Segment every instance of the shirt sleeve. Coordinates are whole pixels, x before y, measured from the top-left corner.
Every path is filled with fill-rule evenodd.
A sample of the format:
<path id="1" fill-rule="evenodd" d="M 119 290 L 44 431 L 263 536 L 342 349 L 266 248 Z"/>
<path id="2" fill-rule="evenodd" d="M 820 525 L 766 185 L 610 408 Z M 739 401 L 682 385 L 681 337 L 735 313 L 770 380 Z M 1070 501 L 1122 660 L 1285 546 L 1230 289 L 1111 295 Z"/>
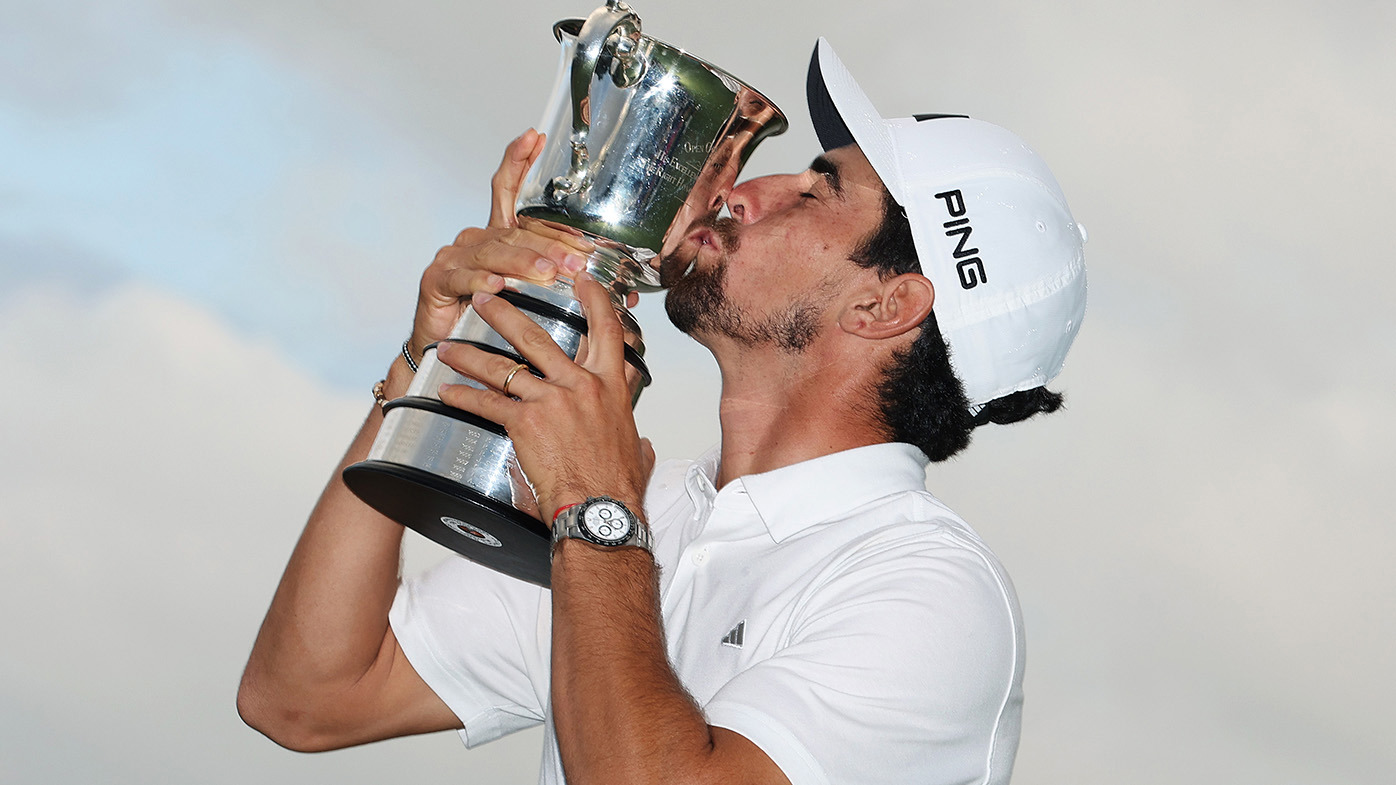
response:
<path id="1" fill-rule="evenodd" d="M 416 671 L 463 723 L 462 738 L 469 748 L 543 722 L 548 688 L 550 606 L 543 589 L 503 575 L 461 557 L 452 556 L 429 572 L 400 586 L 388 617 L 396 638 Z"/>
<path id="2" fill-rule="evenodd" d="M 705 707 L 709 723 L 738 732 L 763 749 L 794 783 L 1006 783 L 1016 749 L 1021 705 L 1022 638 L 1016 599 L 1006 576 L 991 555 L 950 535 L 917 542 L 886 543 L 864 552 L 811 592 L 793 618 L 787 639 L 774 656 L 754 664 L 723 686 Z"/>

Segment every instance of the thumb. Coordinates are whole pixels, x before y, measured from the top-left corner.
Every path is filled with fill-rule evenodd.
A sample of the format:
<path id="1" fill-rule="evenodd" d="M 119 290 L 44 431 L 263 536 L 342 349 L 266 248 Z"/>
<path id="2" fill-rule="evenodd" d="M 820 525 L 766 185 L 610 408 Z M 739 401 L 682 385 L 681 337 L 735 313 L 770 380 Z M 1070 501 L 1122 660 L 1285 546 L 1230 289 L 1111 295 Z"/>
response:
<path id="1" fill-rule="evenodd" d="M 488 226 L 496 228 L 512 228 L 517 226 L 515 207 L 518 193 L 528 171 L 542 152 L 545 136 L 529 128 L 507 146 L 502 160 L 491 180 L 491 212 Z"/>

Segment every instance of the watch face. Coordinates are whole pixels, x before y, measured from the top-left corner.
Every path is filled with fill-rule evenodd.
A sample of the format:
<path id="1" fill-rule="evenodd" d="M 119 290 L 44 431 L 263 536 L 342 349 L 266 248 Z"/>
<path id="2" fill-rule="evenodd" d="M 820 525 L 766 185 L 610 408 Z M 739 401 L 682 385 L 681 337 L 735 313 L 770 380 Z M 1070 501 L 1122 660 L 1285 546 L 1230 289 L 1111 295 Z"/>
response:
<path id="1" fill-rule="evenodd" d="M 629 539 L 634 527 L 633 521 L 627 510 L 619 504 L 611 501 L 598 501 L 588 506 L 583 512 L 581 518 L 581 527 L 589 538 L 603 545 L 618 545 Z"/>

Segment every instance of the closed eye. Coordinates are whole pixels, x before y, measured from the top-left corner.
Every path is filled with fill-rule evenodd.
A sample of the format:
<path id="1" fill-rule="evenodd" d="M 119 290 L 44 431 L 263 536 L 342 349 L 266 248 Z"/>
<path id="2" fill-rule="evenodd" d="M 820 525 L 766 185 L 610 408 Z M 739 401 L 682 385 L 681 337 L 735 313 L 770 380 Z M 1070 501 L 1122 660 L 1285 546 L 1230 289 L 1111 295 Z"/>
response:
<path id="1" fill-rule="evenodd" d="M 821 177 L 836 198 L 844 200 L 842 176 L 838 166 L 825 155 L 821 155 L 811 163 L 810 170 Z"/>

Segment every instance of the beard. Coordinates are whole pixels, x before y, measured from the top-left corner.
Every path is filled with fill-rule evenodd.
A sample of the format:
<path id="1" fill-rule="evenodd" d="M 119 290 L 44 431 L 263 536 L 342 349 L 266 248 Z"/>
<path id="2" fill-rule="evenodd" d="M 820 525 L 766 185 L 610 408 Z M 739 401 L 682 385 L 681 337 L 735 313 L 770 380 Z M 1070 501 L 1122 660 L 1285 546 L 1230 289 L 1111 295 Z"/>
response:
<path id="1" fill-rule="evenodd" d="M 707 269 L 691 268 L 696 254 L 685 259 L 676 251 L 661 261 L 661 278 L 669 288 L 665 301 L 666 313 L 676 328 L 700 341 L 707 336 L 725 336 L 744 346 L 771 345 L 791 353 L 800 353 L 808 347 L 819 333 L 819 319 L 823 310 L 812 297 L 806 296 L 774 313 L 756 316 L 730 300 L 726 289 L 729 254 L 737 250 L 740 240 L 735 219 L 710 216 L 694 224 L 709 227 L 721 240 L 721 252 L 716 264 Z"/>

